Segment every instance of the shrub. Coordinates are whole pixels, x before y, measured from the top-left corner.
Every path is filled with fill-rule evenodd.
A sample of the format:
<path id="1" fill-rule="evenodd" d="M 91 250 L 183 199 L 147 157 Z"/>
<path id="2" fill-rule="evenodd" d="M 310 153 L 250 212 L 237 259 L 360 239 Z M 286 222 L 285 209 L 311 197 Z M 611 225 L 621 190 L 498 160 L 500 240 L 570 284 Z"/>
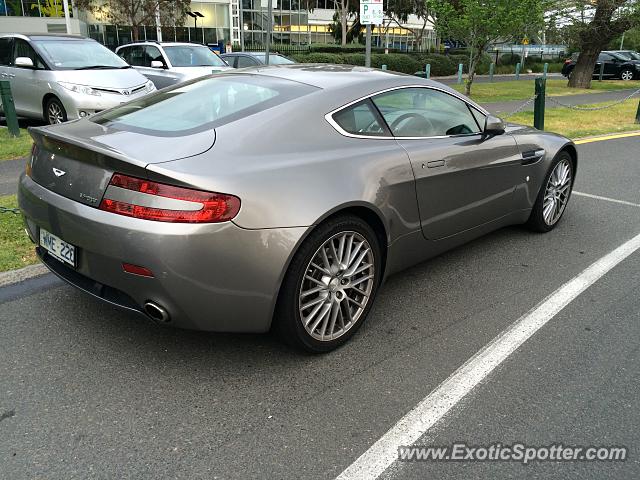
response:
<path id="1" fill-rule="evenodd" d="M 343 59 L 341 55 L 336 53 L 325 53 L 313 52 L 315 53 L 303 54 L 295 54 L 291 56 L 298 62 L 303 63 L 325 63 L 340 64 L 344 63 Z"/>
<path id="2" fill-rule="evenodd" d="M 371 63 L 372 67 L 379 68 L 384 64 L 387 65 L 387 69 L 390 70 L 403 73 L 412 74 L 421 69 L 421 65 L 413 58 L 409 55 L 405 54 L 392 53 L 388 54 L 372 54 Z"/>
<path id="3" fill-rule="evenodd" d="M 311 52 L 326 53 L 343 53 L 348 52 L 352 53 L 363 52 L 365 51 L 365 45 L 357 43 L 351 43 L 343 47 L 339 44 L 311 44 L 310 47 Z"/>
<path id="4" fill-rule="evenodd" d="M 521 63 L 521 56 L 518 54 L 512 53 L 508 53 L 501 56 L 500 57 L 500 62 L 498 62 L 502 65 L 516 65 L 517 63 Z"/>
<path id="5" fill-rule="evenodd" d="M 365 64 L 365 53 L 349 53 L 342 55 L 344 63 L 349 65 L 364 66 Z"/>
<path id="6" fill-rule="evenodd" d="M 432 54 L 430 55 L 421 55 L 419 58 L 420 67 L 415 71 L 424 70 L 426 64 L 431 64 L 431 76 L 447 76 L 456 74 L 457 70 L 457 65 L 452 59 L 447 56 L 438 54 Z"/>

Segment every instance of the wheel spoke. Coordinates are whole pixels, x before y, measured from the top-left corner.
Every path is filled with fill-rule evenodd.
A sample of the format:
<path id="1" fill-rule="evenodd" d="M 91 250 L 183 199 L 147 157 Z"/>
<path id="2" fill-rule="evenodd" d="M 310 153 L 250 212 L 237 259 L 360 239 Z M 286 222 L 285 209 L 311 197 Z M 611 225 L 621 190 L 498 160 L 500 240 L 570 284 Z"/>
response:
<path id="1" fill-rule="evenodd" d="M 361 277 L 350 283 L 350 286 L 355 287 L 353 286 L 359 285 L 359 284 L 372 278 L 373 278 L 373 275 L 367 275 L 362 277 Z"/>
<path id="2" fill-rule="evenodd" d="M 323 287 L 326 287 L 326 285 L 321 281 L 309 275 L 305 275 L 305 279 L 313 282 L 314 283 Z"/>
<path id="3" fill-rule="evenodd" d="M 325 317 L 331 308 L 331 304 L 330 303 L 326 303 L 321 305 L 320 313 L 317 318 L 311 328 L 310 326 L 310 331 L 313 332 L 315 331 L 319 324 Z"/>
<path id="4" fill-rule="evenodd" d="M 300 307 L 302 309 L 300 310 L 305 310 L 324 301 L 325 299 L 326 298 L 318 297 L 304 304 Z"/>
<path id="5" fill-rule="evenodd" d="M 327 275 L 331 275 L 331 272 L 327 269 L 311 261 L 310 266 L 326 274 Z"/>
<path id="6" fill-rule="evenodd" d="M 351 265 L 344 273 L 345 276 L 351 276 L 353 275 L 355 271 L 362 262 L 364 258 L 369 252 L 370 250 L 367 248 L 358 255 L 357 259 L 352 262 Z"/>

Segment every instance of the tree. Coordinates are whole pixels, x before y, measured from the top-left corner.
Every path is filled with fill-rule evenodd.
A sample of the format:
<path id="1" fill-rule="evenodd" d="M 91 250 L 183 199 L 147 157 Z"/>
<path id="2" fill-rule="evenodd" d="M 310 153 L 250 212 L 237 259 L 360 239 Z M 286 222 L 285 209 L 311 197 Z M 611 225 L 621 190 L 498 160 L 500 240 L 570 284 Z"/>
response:
<path id="1" fill-rule="evenodd" d="M 567 22 L 571 23 L 577 46 L 580 53 L 569 80 L 569 86 L 577 88 L 590 88 L 593 73 L 600 52 L 608 47 L 612 40 L 626 31 L 640 24 L 640 2 L 636 0 L 596 0 L 568 1 L 558 2 L 558 12 Z"/>
<path id="2" fill-rule="evenodd" d="M 139 40 L 139 27 L 145 25 L 156 25 L 156 10 L 160 11 L 160 24 L 165 25 L 182 25 L 190 8 L 190 0 L 76 0 L 75 4 L 80 8 L 86 9 L 109 22 L 118 25 L 127 25 L 132 27 L 132 37 L 134 41 Z"/>
<path id="3" fill-rule="evenodd" d="M 609 45 L 607 49 L 615 50 L 620 49 L 621 44 L 624 50 L 629 50 L 640 51 L 640 26 L 624 32 L 624 38 L 620 35 L 612 40 Z"/>
<path id="4" fill-rule="evenodd" d="M 415 40 L 416 44 L 421 45 L 425 31 L 430 19 L 430 13 L 427 0 L 387 0 L 385 14 L 400 27 L 404 28 L 402 24 L 406 24 L 410 15 L 414 15 L 423 22 L 421 28 L 414 32 Z M 386 25 L 386 29 L 390 28 L 390 23 Z"/>
<path id="5" fill-rule="evenodd" d="M 543 17 L 543 2 L 539 0 L 427 0 L 427 7 L 434 15 L 436 19 L 436 27 L 439 34 L 457 40 L 465 42 L 469 50 L 469 58 L 468 77 L 466 83 L 466 94 L 470 95 L 477 65 L 488 46 L 501 40 L 521 40 L 527 32 L 534 28 L 541 28 L 544 22 Z"/>

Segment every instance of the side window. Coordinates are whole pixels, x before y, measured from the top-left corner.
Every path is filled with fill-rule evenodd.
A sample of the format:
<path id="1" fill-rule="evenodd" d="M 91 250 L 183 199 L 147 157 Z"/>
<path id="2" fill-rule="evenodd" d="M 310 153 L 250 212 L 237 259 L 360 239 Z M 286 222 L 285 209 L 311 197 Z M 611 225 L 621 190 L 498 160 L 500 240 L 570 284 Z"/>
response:
<path id="1" fill-rule="evenodd" d="M 252 67 L 258 65 L 258 62 L 252 58 L 248 56 L 243 55 L 237 57 L 237 67 L 235 68 L 239 68 Z"/>
<path id="2" fill-rule="evenodd" d="M 333 120 L 345 131 L 352 134 L 370 136 L 387 136 L 388 132 L 383 125 L 375 109 L 369 100 L 365 100 L 348 107 L 338 112 L 333 115 Z"/>
<path id="3" fill-rule="evenodd" d="M 234 55 L 232 55 L 224 57 L 225 63 L 226 61 L 228 65 L 232 67 L 237 68 L 237 66 L 238 56 Z"/>
<path id="4" fill-rule="evenodd" d="M 486 116 L 478 110 L 472 107 L 469 107 L 469 108 L 474 116 L 481 131 L 483 131 L 485 126 L 486 120 Z"/>
<path id="5" fill-rule="evenodd" d="M 162 64 L 166 66 L 166 63 L 158 47 L 147 45 L 141 48 L 145 49 L 144 50 L 143 61 L 143 66 L 151 67 L 151 61 L 158 61 L 162 62 Z"/>
<path id="6" fill-rule="evenodd" d="M 143 46 L 135 46 L 129 48 L 129 51 L 125 59 L 130 65 L 135 66 L 150 66 L 150 62 L 147 62 Z"/>
<path id="7" fill-rule="evenodd" d="M 33 48 L 29 43 L 22 39 L 16 38 L 14 41 L 14 59 L 20 57 L 26 57 L 31 59 L 35 68 L 41 69 L 45 68 L 44 64 Z"/>
<path id="8" fill-rule="evenodd" d="M 141 61 L 142 51 L 141 47 L 135 46 L 129 47 L 123 47 L 118 51 L 118 55 L 126 61 L 129 65 L 136 66 L 140 66 L 142 65 Z"/>
<path id="9" fill-rule="evenodd" d="M 479 133 L 480 130 L 473 115 L 464 101 L 444 92 L 428 88 L 405 88 L 374 96 L 373 101 L 380 111 L 394 136 L 403 137 L 425 137 L 458 135 Z"/>
<path id="10" fill-rule="evenodd" d="M 7 37 L 3 38 L 0 38 L 0 65 L 7 66 L 12 64 L 12 47 L 13 45 L 12 38 Z"/>

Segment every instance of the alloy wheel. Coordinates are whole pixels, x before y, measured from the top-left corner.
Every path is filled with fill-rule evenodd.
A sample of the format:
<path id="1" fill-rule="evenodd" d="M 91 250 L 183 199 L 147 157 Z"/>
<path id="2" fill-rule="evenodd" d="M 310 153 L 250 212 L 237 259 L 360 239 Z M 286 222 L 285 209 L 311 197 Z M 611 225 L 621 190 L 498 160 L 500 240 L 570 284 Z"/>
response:
<path id="1" fill-rule="evenodd" d="M 548 180 L 545 190 L 543 205 L 543 218 L 546 224 L 550 226 L 554 225 L 560 218 L 567 204 L 569 198 L 572 181 L 572 168 L 569 159 L 562 159 L 554 168 Z"/>
<path id="2" fill-rule="evenodd" d="M 55 102 L 50 102 L 48 108 L 48 119 L 50 124 L 58 124 L 63 123 L 64 119 L 64 114 L 59 104 Z"/>
<path id="3" fill-rule="evenodd" d="M 621 73 L 621 79 L 625 81 L 629 81 L 633 79 L 634 75 L 634 73 L 633 72 L 629 70 L 626 70 Z"/>
<path id="4" fill-rule="evenodd" d="M 316 252 L 307 266 L 298 297 L 298 306 L 301 321 L 308 334 L 318 341 L 330 341 L 339 338 L 351 329 L 359 320 L 371 298 L 375 283 L 375 261 L 373 251 L 368 241 L 359 233 L 352 231 L 345 231 L 337 234 L 325 241 Z"/>

